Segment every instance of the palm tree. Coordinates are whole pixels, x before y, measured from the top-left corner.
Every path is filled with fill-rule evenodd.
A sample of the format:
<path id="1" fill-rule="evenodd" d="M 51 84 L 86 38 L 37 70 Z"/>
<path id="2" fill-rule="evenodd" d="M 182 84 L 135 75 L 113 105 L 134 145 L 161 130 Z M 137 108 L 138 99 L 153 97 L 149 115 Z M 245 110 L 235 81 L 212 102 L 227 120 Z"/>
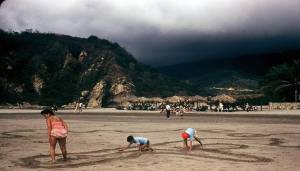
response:
<path id="1" fill-rule="evenodd" d="M 272 68 L 266 75 L 264 79 L 263 84 L 265 86 L 261 87 L 267 92 L 271 92 L 274 94 L 272 95 L 277 94 L 277 95 L 283 92 L 292 91 L 294 92 L 294 101 L 297 102 L 298 98 L 298 91 L 300 88 L 300 61 L 295 61 L 291 64 L 284 64 L 273 67 Z M 282 95 L 285 97 L 286 99 L 286 95 Z"/>
<path id="2" fill-rule="evenodd" d="M 293 89 L 294 91 L 294 96 L 295 102 L 297 102 L 298 96 L 298 89 L 300 86 L 300 80 L 297 80 L 295 77 L 295 79 L 291 81 L 289 80 L 283 80 L 279 83 L 277 88 L 275 88 L 274 92 L 277 92 L 284 89 Z"/>

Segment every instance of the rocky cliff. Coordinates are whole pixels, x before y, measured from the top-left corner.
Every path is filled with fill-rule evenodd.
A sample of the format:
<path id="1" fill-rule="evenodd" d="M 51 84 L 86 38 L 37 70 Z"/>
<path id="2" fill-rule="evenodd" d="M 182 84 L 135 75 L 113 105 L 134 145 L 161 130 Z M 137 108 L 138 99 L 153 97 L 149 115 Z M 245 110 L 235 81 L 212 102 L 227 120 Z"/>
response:
<path id="1" fill-rule="evenodd" d="M 134 57 L 124 49 L 117 44 L 92 36 L 85 38 L 80 38 L 62 35 L 25 32 L 21 33 L 0 31 L 0 91 L 1 95 L 0 99 L 0 103 L 13 103 L 25 101 L 32 103 L 44 105 L 49 105 L 53 104 L 60 105 L 71 103 L 75 101 L 81 101 L 90 107 L 113 106 L 119 104 L 114 104 L 113 98 L 133 95 L 144 96 L 169 96 L 175 94 L 185 94 L 192 90 L 191 85 L 185 83 L 171 78 L 159 73 L 155 70 L 136 61 Z"/>

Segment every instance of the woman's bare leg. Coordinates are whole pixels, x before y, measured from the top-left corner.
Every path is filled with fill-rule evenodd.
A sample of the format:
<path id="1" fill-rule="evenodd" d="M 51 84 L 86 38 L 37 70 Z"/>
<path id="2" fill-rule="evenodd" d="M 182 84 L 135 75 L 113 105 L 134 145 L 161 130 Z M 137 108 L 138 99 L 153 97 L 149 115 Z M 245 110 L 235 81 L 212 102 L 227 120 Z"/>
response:
<path id="1" fill-rule="evenodd" d="M 57 140 L 55 137 L 51 136 L 50 141 L 50 155 L 53 163 L 55 160 L 55 151 Z"/>
<path id="2" fill-rule="evenodd" d="M 66 143 L 66 138 L 62 138 L 58 139 L 58 141 L 63 157 L 65 162 L 67 160 L 67 156 Z"/>

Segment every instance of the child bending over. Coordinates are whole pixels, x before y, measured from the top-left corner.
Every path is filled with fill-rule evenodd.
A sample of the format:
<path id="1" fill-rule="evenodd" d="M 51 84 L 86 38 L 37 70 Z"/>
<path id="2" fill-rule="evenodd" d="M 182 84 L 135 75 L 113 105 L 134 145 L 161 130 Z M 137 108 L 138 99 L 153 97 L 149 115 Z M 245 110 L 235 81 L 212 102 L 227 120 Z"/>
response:
<path id="1" fill-rule="evenodd" d="M 150 146 L 150 142 L 147 138 L 141 137 L 135 137 L 131 135 L 127 137 L 127 142 L 130 143 L 126 146 L 120 149 L 120 151 L 122 151 L 129 148 L 133 143 L 138 145 L 138 148 L 140 152 L 144 151 L 148 151 L 149 150 L 153 151 L 153 150 Z"/>
<path id="2" fill-rule="evenodd" d="M 67 124 L 59 117 L 54 115 L 56 114 L 50 109 L 43 109 L 45 110 L 41 111 L 41 115 L 46 119 L 46 121 L 48 132 L 48 137 L 50 146 L 50 150 L 51 162 L 54 162 L 55 160 L 55 148 L 57 143 L 57 141 L 59 145 L 64 159 L 66 162 L 67 158 L 66 141 L 68 131 L 68 127 Z"/>
<path id="3" fill-rule="evenodd" d="M 200 143 L 201 147 L 203 147 L 202 143 L 201 142 L 199 137 L 198 137 L 196 129 L 192 128 L 187 128 L 189 129 L 186 129 L 184 133 L 181 134 L 181 135 L 183 139 L 183 145 L 186 150 L 186 151 L 190 152 L 192 149 L 192 143 L 193 139 L 194 139 Z M 189 145 L 188 143 L 189 140 Z"/>

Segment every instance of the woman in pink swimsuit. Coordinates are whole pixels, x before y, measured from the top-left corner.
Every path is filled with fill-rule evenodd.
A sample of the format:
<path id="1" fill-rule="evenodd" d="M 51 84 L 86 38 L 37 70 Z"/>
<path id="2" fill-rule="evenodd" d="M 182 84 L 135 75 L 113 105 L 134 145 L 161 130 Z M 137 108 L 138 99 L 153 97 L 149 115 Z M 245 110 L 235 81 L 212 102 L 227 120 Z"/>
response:
<path id="1" fill-rule="evenodd" d="M 55 116 L 54 112 L 50 109 L 45 109 L 40 113 L 45 117 L 46 121 L 48 130 L 48 137 L 50 145 L 50 155 L 52 160 L 50 161 L 54 162 L 55 160 L 55 148 L 58 141 L 60 148 L 61 149 L 64 160 L 65 162 L 67 159 L 66 140 L 66 139 L 68 131 L 68 127 L 67 125 L 60 117 L 56 116 Z"/>

